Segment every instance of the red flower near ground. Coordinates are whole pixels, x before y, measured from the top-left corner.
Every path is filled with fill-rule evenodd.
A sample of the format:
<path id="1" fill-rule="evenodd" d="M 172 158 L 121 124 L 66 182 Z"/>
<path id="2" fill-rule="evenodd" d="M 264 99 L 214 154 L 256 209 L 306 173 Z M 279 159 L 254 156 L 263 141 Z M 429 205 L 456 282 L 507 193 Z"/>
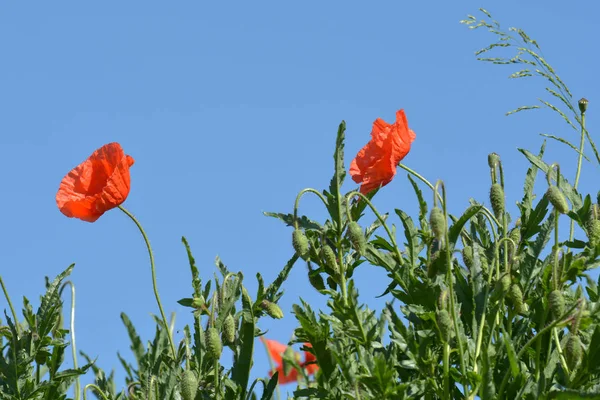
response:
<path id="1" fill-rule="evenodd" d="M 270 339 L 265 339 L 261 336 L 261 340 L 264 344 L 271 358 L 275 365 L 275 370 L 279 372 L 278 379 L 279 384 L 283 384 L 287 383 L 296 382 L 298 378 L 298 371 L 293 367 L 286 376 L 283 369 L 283 355 L 289 346 Z M 304 361 L 299 362 L 300 367 L 304 369 L 308 375 L 313 375 L 318 370 L 318 366 L 316 363 L 316 357 L 311 353 L 304 351 Z M 294 352 L 298 361 L 300 358 L 300 353 Z M 275 371 L 270 371 L 269 376 L 273 375 Z M 310 343 L 304 343 L 305 346 L 310 347 Z"/>
<path id="2" fill-rule="evenodd" d="M 130 190 L 130 177 L 129 168 L 134 164 L 134 160 L 131 156 L 125 155 L 120 143 L 110 143 L 94 151 L 89 158 L 69 172 L 62 180 L 56 196 L 56 202 L 60 211 L 67 217 L 80 219 L 89 222 L 94 222 L 105 212 L 122 204 L 126 199 Z"/>
<path id="3" fill-rule="evenodd" d="M 374 122 L 371 134 L 371 140 L 360 150 L 350 166 L 350 174 L 355 182 L 361 184 L 360 192 L 365 194 L 389 183 L 395 175 L 398 163 L 407 155 L 416 136 L 414 132 L 408 128 L 407 119 L 403 109 L 396 112 L 396 120 L 395 124 L 389 124 L 379 118 Z"/>

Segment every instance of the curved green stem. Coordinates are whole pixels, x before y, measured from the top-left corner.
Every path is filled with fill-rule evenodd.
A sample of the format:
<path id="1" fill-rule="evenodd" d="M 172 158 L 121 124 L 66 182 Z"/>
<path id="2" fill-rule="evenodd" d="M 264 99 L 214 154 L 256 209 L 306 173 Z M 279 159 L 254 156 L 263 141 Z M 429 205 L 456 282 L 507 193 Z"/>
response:
<path id="1" fill-rule="evenodd" d="M 71 347 L 72 352 L 73 364 L 74 369 L 78 369 L 77 352 L 76 345 L 75 322 L 75 285 L 70 281 L 66 281 L 62 286 L 59 292 L 59 296 L 62 296 L 62 292 L 67 285 L 69 285 L 71 289 L 71 298 L 70 321 L 70 325 Z M 78 375 L 75 382 L 75 400 L 79 400 L 81 388 L 80 383 L 80 379 Z"/>
<path id="2" fill-rule="evenodd" d="M 89 384 L 85 386 L 83 392 L 83 399 L 86 400 L 87 400 L 87 390 L 91 388 L 96 390 L 99 395 L 105 400 L 109 400 L 108 398 L 97 385 L 93 384 Z"/>
<path id="3" fill-rule="evenodd" d="M 326 207 L 327 205 L 327 201 L 323 195 L 318 191 L 316 189 L 310 188 L 305 188 L 299 192 L 295 200 L 294 207 L 294 228 L 298 230 L 297 217 L 297 213 L 299 206 L 299 202 L 301 198 L 305 193 L 309 192 L 317 195 L 321 200 Z"/>
<path id="4" fill-rule="evenodd" d="M 428 186 L 432 191 L 436 192 L 437 196 L 440 201 L 443 201 L 442 197 L 435 190 L 434 185 L 421 175 L 412 169 L 404 165 L 399 163 L 398 166 L 399 167 L 405 170 L 420 180 Z"/>
<path id="5" fill-rule="evenodd" d="M 443 343 L 443 398 L 446 400 L 450 400 L 449 379 L 450 357 L 449 358 L 450 352 L 450 348 L 449 343 Z"/>
<path id="6" fill-rule="evenodd" d="M 578 159 L 575 179 L 573 187 L 576 191 L 578 186 L 582 167 L 583 153 L 585 141 L 585 131 L 586 133 L 585 124 L 585 112 L 581 112 L 581 135 L 580 142 Z M 569 240 L 572 241 L 574 234 L 574 225 L 575 221 L 571 218 L 570 225 L 570 231 Z"/>
<path id="7" fill-rule="evenodd" d="M 13 321 L 17 335 L 18 336 L 20 336 L 19 324 L 15 310 L 12 303 L 4 282 L 1 275 L 0 276 L 0 285 L 2 288 L 5 297 L 9 306 L 14 321 Z"/>
<path id="8" fill-rule="evenodd" d="M 158 291 L 156 277 L 154 258 L 152 249 L 148 238 L 143 228 L 137 219 L 127 210 L 123 206 L 118 206 L 136 225 L 142 235 L 147 247 L 149 255 L 151 267 L 152 279 L 154 293 L 159 309 L 167 335 L 170 345 L 173 358 L 175 359 L 177 358 L 176 351 L 171 333 L 168 322 L 165 315 Z"/>

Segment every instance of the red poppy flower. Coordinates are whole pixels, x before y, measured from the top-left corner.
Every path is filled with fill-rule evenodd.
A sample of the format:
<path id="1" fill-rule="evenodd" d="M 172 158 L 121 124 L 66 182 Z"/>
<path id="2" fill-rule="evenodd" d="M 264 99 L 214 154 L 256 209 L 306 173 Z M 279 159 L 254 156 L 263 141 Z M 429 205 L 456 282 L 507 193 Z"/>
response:
<path id="1" fill-rule="evenodd" d="M 288 348 L 289 346 L 285 345 L 274 340 L 266 339 L 261 336 L 261 340 L 264 344 L 271 358 L 275 365 L 275 371 L 279 371 L 278 380 L 279 384 L 283 384 L 287 383 L 296 382 L 298 378 L 298 371 L 294 368 L 291 369 L 287 375 L 285 375 L 283 367 L 283 360 L 282 356 Z M 316 363 L 316 357 L 310 353 L 305 351 L 304 354 L 304 362 L 299 362 L 300 367 L 304 368 L 307 374 L 310 375 L 314 374 L 318 370 L 318 366 Z M 300 359 L 300 353 L 295 352 L 297 359 Z M 303 345 L 310 347 L 310 343 L 306 343 Z M 270 371 L 269 376 L 273 375 L 274 371 Z"/>
<path id="2" fill-rule="evenodd" d="M 105 212 L 122 204 L 126 199 L 130 190 L 130 177 L 129 168 L 134 164 L 134 160 L 131 156 L 125 155 L 120 143 L 110 143 L 94 151 L 90 157 L 69 172 L 62 180 L 56 196 L 56 202 L 60 211 L 67 217 L 80 219 L 89 222 L 94 222 Z"/>
<path id="3" fill-rule="evenodd" d="M 365 194 L 389 183 L 395 175 L 398 163 L 407 155 L 416 136 L 414 132 L 408 128 L 407 119 L 403 109 L 396 112 L 396 120 L 395 124 L 389 124 L 379 118 L 374 122 L 371 134 L 371 140 L 360 150 L 350 166 L 350 174 L 355 182 L 361 184 L 360 192 Z"/>

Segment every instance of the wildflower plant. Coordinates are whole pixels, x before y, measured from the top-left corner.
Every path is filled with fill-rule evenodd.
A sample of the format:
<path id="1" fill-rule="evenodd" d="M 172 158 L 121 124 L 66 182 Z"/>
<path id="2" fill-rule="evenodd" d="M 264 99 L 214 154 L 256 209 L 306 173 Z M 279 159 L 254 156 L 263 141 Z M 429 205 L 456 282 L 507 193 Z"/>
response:
<path id="1" fill-rule="evenodd" d="M 470 15 L 463 23 L 473 28 L 488 28 L 499 40 L 476 54 L 481 55 L 501 48 L 517 50 L 516 56 L 481 58 L 491 63 L 523 66 L 510 78 L 543 77 L 548 83 L 546 91 L 561 107 L 543 98 L 540 105 L 519 107 L 513 113 L 547 106 L 580 134 L 579 147 L 556 135 L 544 135 L 576 150 L 576 173 L 571 183 L 558 164 L 545 161 L 546 141 L 537 152 L 518 149 L 531 164 L 524 176 L 523 195 L 518 199 L 506 199 L 507 187 L 522 184 L 505 176 L 500 154 L 489 154 L 489 199 L 471 200 L 460 213 L 449 209 L 447 200 L 453 191 L 440 180 L 432 182 L 402 163 L 416 137 L 403 110 L 398 110 L 394 124 L 375 119 L 370 140 L 350 163 L 349 174 L 360 187 L 343 193 L 346 176 L 344 149 L 346 122 L 339 124 L 335 143 L 333 176 L 326 190 L 307 188 L 298 193 L 290 213 L 265 212 L 290 227 L 291 256 L 274 281 L 267 285 L 258 273 L 256 293 L 246 290 L 243 272 L 232 272 L 218 257 L 215 264 L 220 275 L 203 282 L 186 238 L 182 238 L 191 276 L 190 290 L 178 303 L 190 309 L 194 320 L 183 328 L 183 341 L 174 341 L 175 318 L 167 319 L 160 300 L 151 245 L 139 221 L 122 205 L 130 193 L 130 171 L 133 161 L 116 142 L 102 147 L 64 177 L 56 198 L 59 209 L 67 216 L 93 222 L 113 208 L 119 208 L 138 226 L 147 246 L 158 313 L 154 338 L 145 344 L 127 315 L 120 314 L 131 343 L 134 363 L 118 354 L 126 376 L 124 385 L 97 365 L 94 355 L 75 351 L 75 285 L 66 280 L 73 266 L 48 283 L 37 312 L 26 298 L 19 318 L 0 275 L 0 283 L 9 308 L 0 321 L 0 400 L 67 399 L 72 389 L 74 398 L 123 399 L 280 399 L 279 385 L 298 382 L 292 396 L 299 399 L 600 399 L 600 285 L 589 273 L 600 265 L 600 198 L 578 192 L 586 141 L 600 164 L 595 144 L 585 126 L 588 100 L 573 101 L 572 93 L 539 51 L 539 44 L 518 28 L 504 31 L 485 9 L 481 21 Z M 318 294 L 327 299 L 327 310 L 315 310 L 305 298 L 292 307 L 298 325 L 289 344 L 278 343 L 260 328 L 260 318 L 282 319 L 284 311 L 277 305 L 292 267 L 306 268 L 307 279 Z M 406 171 L 419 207 L 415 217 L 398 208 L 384 214 L 376 206 L 378 190 L 388 190 L 399 168 Z M 360 298 L 355 269 L 383 268 L 388 279 L 380 290 L 387 302 L 381 310 L 372 310 Z M 263 342 L 272 363 L 271 371 L 264 371 L 264 378 L 250 379 L 258 337 Z M 317 196 L 329 215 L 322 222 L 301 214 L 304 195 Z M 61 296 L 68 285 L 72 295 L 69 329 L 65 329 Z M 69 342 L 73 353 L 73 369 L 61 368 Z M 81 386 L 79 377 L 92 370 L 95 382 Z M 510 215 L 506 203 L 517 200 L 517 213 Z M 230 367 L 223 363 L 225 347 L 233 359 Z M 567 240 L 558 240 L 565 224 L 569 226 Z M 78 355 L 87 361 L 79 368 Z M 544 196 L 536 196 L 536 189 L 542 188 Z M 299 345 L 302 356 L 290 346 Z"/>

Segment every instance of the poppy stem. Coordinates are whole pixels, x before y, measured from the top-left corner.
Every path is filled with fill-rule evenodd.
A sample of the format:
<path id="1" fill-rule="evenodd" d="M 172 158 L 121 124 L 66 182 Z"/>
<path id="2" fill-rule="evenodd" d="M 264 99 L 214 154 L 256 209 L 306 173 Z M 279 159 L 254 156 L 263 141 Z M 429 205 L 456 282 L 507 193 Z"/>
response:
<path id="1" fill-rule="evenodd" d="M 412 169 L 404 165 L 399 163 L 398 166 L 403 169 L 405 170 L 420 180 L 428 186 L 432 191 L 436 192 L 438 198 L 443 204 L 443 200 L 440 194 L 435 191 L 434 185 L 421 175 Z"/>
<path id="2" fill-rule="evenodd" d="M 75 323 L 75 285 L 70 281 L 66 281 L 62 286 L 59 292 L 59 296 L 61 296 L 63 291 L 68 284 L 71 289 L 71 300 L 70 321 L 70 325 L 71 345 L 73 361 L 73 368 L 78 370 L 77 353 L 76 346 Z M 79 400 L 80 396 L 81 386 L 80 379 L 78 375 L 75 382 L 75 400 Z"/>
<path id="3" fill-rule="evenodd" d="M 149 240 L 143 228 L 137 219 L 127 210 L 123 206 L 118 206 L 136 225 L 140 231 L 143 237 L 147 247 L 149 255 L 151 267 L 152 279 L 154 293 L 161 316 L 163 321 L 164 329 L 166 330 L 170 345 L 172 353 L 174 360 L 177 356 L 171 333 L 163 308 L 158 291 L 156 277 L 155 265 L 153 253 Z"/>
<path id="4" fill-rule="evenodd" d="M 20 336 L 19 329 L 19 325 L 16 314 L 9 295 L 1 275 L 0 276 L 0 286 L 2 286 L 2 289 L 5 297 L 7 301 L 13 317 L 14 321 L 13 321 L 17 335 L 18 336 Z"/>

